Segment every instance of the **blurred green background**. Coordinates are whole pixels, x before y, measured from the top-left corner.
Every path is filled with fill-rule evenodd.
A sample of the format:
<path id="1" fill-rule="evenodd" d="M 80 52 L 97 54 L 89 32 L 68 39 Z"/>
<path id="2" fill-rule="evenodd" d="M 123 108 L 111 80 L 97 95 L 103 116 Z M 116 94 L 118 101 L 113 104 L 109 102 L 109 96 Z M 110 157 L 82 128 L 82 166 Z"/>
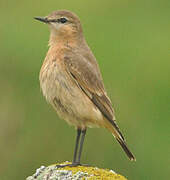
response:
<path id="1" fill-rule="evenodd" d="M 82 22 L 85 36 L 99 63 L 107 91 L 113 102 L 116 113 L 118 123 L 126 137 L 129 147 L 136 156 L 137 162 L 130 162 L 110 133 L 104 129 L 88 129 L 82 158 L 82 162 L 99 167 L 112 169 L 124 175 L 130 180 L 144 180 L 169 179 L 170 171 L 170 0 L 149 0 L 130 0 L 110 0 L 100 1 L 96 0 L 52 1 L 32 0 L 26 1 L 16 0 L 12 1 L 8 0 L 0 0 L 0 7 L 0 93 L 0 180 L 22 180 L 36 171 L 34 170 L 42 165 L 47 165 L 72 159 L 76 132 L 73 127 L 68 126 L 64 121 L 59 119 L 54 110 L 48 105 L 40 92 L 39 81 L 38 79 L 40 67 L 48 49 L 47 45 L 49 34 L 48 27 L 34 20 L 33 16 L 44 16 L 54 10 L 61 9 L 67 9 L 75 12 L 80 18 Z"/>

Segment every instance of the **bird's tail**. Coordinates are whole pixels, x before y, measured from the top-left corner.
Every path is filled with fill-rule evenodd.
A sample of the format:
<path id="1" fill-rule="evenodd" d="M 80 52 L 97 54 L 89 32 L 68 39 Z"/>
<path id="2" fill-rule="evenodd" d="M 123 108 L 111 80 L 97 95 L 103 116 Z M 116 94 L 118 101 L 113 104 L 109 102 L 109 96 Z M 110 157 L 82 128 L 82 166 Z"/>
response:
<path id="1" fill-rule="evenodd" d="M 135 157 L 132 153 L 128 148 L 126 144 L 125 140 L 122 139 L 118 137 L 115 137 L 116 139 L 119 143 L 126 154 L 131 161 L 136 161 Z M 114 134 L 114 136 L 115 136 L 115 135 Z"/>
<path id="2" fill-rule="evenodd" d="M 120 131 L 119 126 L 118 128 L 117 124 L 114 124 L 117 126 L 115 126 L 110 127 L 109 125 L 109 128 L 112 133 L 112 134 L 118 142 L 128 157 L 131 161 L 136 161 L 136 159 L 134 155 L 132 153 L 127 146 L 124 138 L 121 132 Z"/>

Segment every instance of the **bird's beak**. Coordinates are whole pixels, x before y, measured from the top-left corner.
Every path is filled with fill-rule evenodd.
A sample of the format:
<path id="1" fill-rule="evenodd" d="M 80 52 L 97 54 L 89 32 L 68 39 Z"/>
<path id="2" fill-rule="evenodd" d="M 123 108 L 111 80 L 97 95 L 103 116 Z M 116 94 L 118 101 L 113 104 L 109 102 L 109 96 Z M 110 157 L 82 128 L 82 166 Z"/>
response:
<path id="1" fill-rule="evenodd" d="M 48 17 L 34 17 L 34 19 L 38 20 L 45 23 L 48 23 L 50 21 L 46 18 Z"/>

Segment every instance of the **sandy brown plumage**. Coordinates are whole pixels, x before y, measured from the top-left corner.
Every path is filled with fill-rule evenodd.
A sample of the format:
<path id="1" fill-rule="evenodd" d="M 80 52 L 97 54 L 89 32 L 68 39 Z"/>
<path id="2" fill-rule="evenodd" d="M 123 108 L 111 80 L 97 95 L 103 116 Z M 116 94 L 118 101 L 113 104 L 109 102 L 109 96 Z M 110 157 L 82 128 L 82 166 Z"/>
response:
<path id="1" fill-rule="evenodd" d="M 61 118 L 65 119 L 68 123 L 83 131 L 88 127 L 103 127 L 108 129 L 114 136 L 128 156 L 131 160 L 135 160 L 135 158 L 126 145 L 125 140 L 115 120 L 115 117 L 111 102 L 105 90 L 101 74 L 96 60 L 84 38 L 80 21 L 76 15 L 68 11 L 55 11 L 48 16 L 41 20 L 48 24 L 51 31 L 49 43 L 50 47 L 40 72 L 40 83 L 42 91 L 47 100 L 55 109 Z"/>

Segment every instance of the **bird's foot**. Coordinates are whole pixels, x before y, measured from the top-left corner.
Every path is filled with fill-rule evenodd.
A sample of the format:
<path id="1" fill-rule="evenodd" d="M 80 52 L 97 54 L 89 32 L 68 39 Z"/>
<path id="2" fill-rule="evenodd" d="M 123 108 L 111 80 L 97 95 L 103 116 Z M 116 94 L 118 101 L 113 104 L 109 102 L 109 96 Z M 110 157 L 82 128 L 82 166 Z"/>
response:
<path id="1" fill-rule="evenodd" d="M 82 164 L 78 162 L 74 162 L 70 164 L 68 164 L 56 165 L 57 168 L 72 167 L 83 166 L 90 166 L 88 165 Z"/>
<path id="2" fill-rule="evenodd" d="M 82 166 L 81 165 L 81 164 L 77 162 L 74 162 L 70 164 L 66 164 L 56 165 L 57 168 L 70 167 Z"/>

